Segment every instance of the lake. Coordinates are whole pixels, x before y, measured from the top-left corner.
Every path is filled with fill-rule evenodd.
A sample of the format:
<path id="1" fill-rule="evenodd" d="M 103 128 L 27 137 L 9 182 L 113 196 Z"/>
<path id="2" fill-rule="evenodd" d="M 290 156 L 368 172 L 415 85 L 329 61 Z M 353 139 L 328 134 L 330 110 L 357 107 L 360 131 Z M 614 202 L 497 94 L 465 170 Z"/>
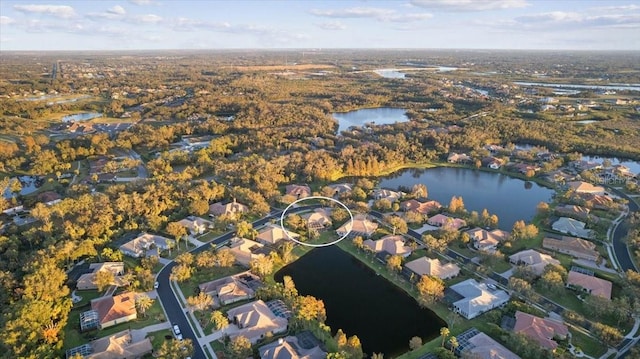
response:
<path id="1" fill-rule="evenodd" d="M 513 178 L 503 174 L 460 168 L 439 167 L 428 169 L 407 169 L 383 178 L 380 183 L 380 187 L 394 189 L 401 187 L 411 188 L 415 184 L 421 183 L 427 186 L 429 198 L 439 201 L 443 206 L 447 206 L 453 196 L 462 196 L 465 207 L 468 211 L 476 210 L 479 214 L 485 207 L 492 214 L 496 214 L 499 219 L 499 228 L 510 231 L 516 221 L 521 220 L 528 222 L 534 217 L 538 203 L 543 201 L 548 202 L 554 194 L 553 190 L 529 181 Z"/>
<path id="2" fill-rule="evenodd" d="M 34 192 L 38 189 L 38 181 L 37 177 L 31 176 L 20 176 L 16 177 L 11 177 L 9 186 L 3 189 L 3 194 L 4 198 L 9 199 L 15 195 L 11 191 L 11 183 L 15 181 L 20 181 L 22 187 L 19 195 L 26 195 L 30 194 Z"/>
<path id="3" fill-rule="evenodd" d="M 627 84 L 604 85 L 596 85 L 574 84 L 562 84 L 550 83 L 528 82 L 517 82 L 519 81 L 513 83 L 520 86 L 531 86 L 548 87 L 560 89 L 574 89 L 597 90 L 604 90 L 627 91 L 640 91 L 640 87 L 636 84 L 632 84 L 626 85 Z"/>
<path id="4" fill-rule="evenodd" d="M 409 120 L 404 109 L 383 107 L 379 108 L 371 108 L 339 113 L 334 113 L 333 116 L 339 122 L 338 133 L 346 130 L 352 126 L 362 126 L 368 123 L 373 123 L 377 125 L 382 124 L 393 124 L 399 122 L 405 122 Z"/>
<path id="5" fill-rule="evenodd" d="M 300 294 L 313 296 L 324 301 L 327 317 L 326 324 L 331 327 L 334 335 L 338 329 L 342 329 L 348 336 L 357 335 L 361 342 L 367 358 L 373 353 L 384 353 L 385 358 L 395 357 L 407 351 L 409 340 L 415 336 L 420 336 L 424 343 L 438 336 L 441 327 L 446 326 L 445 322 L 428 309 L 420 308 L 414 299 L 374 272 L 356 259 L 336 246 L 314 249 L 296 261 L 286 266 L 275 274 L 275 279 L 280 282 L 285 275 L 291 276 Z"/>
<path id="6" fill-rule="evenodd" d="M 64 116 L 61 118 L 62 122 L 75 122 L 91 120 L 92 119 L 102 117 L 102 113 L 92 112 L 88 112 L 86 113 L 82 113 Z"/>

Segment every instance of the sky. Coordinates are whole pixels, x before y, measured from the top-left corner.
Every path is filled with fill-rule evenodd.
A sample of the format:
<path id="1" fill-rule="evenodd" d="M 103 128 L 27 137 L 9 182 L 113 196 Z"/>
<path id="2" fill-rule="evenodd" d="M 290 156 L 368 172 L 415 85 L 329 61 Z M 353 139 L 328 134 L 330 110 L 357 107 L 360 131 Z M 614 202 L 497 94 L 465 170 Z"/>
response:
<path id="1" fill-rule="evenodd" d="M 640 50 L 640 2 L 619 1 L 549 0 L 401 0 L 385 1 L 323 0 L 254 1 L 242 0 L 64 0 L 1 0 L 0 5 L 0 51 L 29 50 L 124 50 L 147 49 L 200 49 L 361 48 L 502 49 L 613 50 Z"/>

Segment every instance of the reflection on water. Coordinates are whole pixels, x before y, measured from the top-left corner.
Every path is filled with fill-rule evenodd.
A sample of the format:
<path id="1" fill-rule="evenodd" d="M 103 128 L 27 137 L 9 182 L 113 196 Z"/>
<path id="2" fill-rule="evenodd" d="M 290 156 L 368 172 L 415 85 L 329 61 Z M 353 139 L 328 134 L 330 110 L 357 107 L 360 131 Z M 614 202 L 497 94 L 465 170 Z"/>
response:
<path id="1" fill-rule="evenodd" d="M 409 340 L 415 336 L 421 337 L 425 343 L 439 335 L 439 329 L 447 324 L 430 310 L 419 307 L 415 300 L 364 265 L 353 257 L 336 246 L 314 249 L 298 260 L 288 265 L 275 274 L 275 279 L 280 282 L 285 275 L 291 276 L 300 294 L 313 296 L 323 300 L 327 314 L 327 323 L 334 333 L 341 328 L 348 336 L 357 335 L 368 358 L 374 352 L 383 353 L 386 358 L 394 357 L 407 351 Z"/>
<path id="2" fill-rule="evenodd" d="M 549 201 L 553 194 L 553 190 L 541 186 L 535 183 L 514 178 L 502 174 L 479 171 L 471 169 L 439 167 L 441 168 L 403 170 L 383 178 L 380 184 L 381 187 L 394 189 L 401 187 L 410 188 L 415 184 L 421 183 L 427 186 L 429 197 L 440 202 L 443 206 L 447 206 L 453 196 L 462 196 L 466 210 L 480 212 L 486 207 L 490 213 L 498 215 L 499 220 L 499 228 L 510 231 L 517 220 L 530 221 L 535 214 L 537 204 L 542 201 Z"/>

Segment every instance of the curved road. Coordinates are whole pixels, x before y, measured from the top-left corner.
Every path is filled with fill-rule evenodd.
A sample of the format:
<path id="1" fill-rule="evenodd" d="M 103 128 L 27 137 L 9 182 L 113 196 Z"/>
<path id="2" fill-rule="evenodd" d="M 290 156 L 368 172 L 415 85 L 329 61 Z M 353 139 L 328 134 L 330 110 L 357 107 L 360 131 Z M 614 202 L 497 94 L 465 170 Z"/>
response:
<path id="1" fill-rule="evenodd" d="M 157 291 L 158 297 L 170 323 L 175 324 L 179 326 L 184 339 L 189 339 L 193 342 L 194 352 L 192 358 L 197 359 L 207 359 L 203 349 L 199 344 L 198 339 L 187 317 L 187 310 L 183 308 L 178 299 L 171 288 L 171 284 L 169 279 L 172 268 L 177 264 L 173 261 L 161 269 L 156 278 L 159 284 Z M 214 245 L 217 247 L 224 245 L 236 234 L 232 231 L 224 234 L 205 244 L 190 251 L 191 253 L 196 254 L 208 250 Z M 267 216 L 252 223 L 255 228 L 265 224 L 273 219 L 279 219 L 283 212 L 276 209 Z M 290 211 L 294 213 L 316 208 L 322 206 L 318 204 L 292 208 Z"/>
<path id="2" fill-rule="evenodd" d="M 624 240 L 628 232 L 628 227 L 624 221 L 623 221 L 616 226 L 613 235 L 613 247 L 616 257 L 621 268 L 625 272 L 631 270 L 638 271 L 634 263 L 631 258 L 627 245 Z M 629 213 L 640 210 L 639 205 L 623 193 L 617 190 L 613 189 L 617 195 L 628 200 Z"/>

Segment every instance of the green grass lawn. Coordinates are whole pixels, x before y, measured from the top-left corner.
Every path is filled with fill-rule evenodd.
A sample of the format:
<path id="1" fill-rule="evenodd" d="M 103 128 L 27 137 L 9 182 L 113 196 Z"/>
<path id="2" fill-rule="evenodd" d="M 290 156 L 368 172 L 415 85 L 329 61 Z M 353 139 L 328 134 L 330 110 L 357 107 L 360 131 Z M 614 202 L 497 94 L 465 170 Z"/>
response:
<path id="1" fill-rule="evenodd" d="M 209 269 L 199 269 L 188 281 L 180 283 L 179 284 L 180 289 L 186 298 L 197 294 L 198 286 L 203 283 L 228 276 L 246 271 L 246 268 L 235 264 L 234 266 L 226 268 L 221 268 L 217 267 Z"/>
<path id="2" fill-rule="evenodd" d="M 74 304 L 73 308 L 80 308 L 90 303 L 91 300 L 97 298 L 102 294 L 97 291 L 98 290 L 77 290 L 75 295 L 82 297 L 82 300 Z"/>
<path id="3" fill-rule="evenodd" d="M 164 337 L 166 336 L 170 336 L 173 340 L 173 334 L 171 330 L 169 329 L 159 330 L 161 331 L 152 332 L 148 333 L 147 336 L 151 340 L 152 346 L 154 350 L 158 350 L 163 343 L 168 340 Z"/>
<path id="4" fill-rule="evenodd" d="M 570 328 L 570 332 L 572 337 L 571 342 L 574 346 L 580 348 L 584 353 L 593 357 L 598 358 L 606 352 L 606 346 L 605 346 L 595 339 L 590 337 L 583 333 L 572 328 Z"/>

